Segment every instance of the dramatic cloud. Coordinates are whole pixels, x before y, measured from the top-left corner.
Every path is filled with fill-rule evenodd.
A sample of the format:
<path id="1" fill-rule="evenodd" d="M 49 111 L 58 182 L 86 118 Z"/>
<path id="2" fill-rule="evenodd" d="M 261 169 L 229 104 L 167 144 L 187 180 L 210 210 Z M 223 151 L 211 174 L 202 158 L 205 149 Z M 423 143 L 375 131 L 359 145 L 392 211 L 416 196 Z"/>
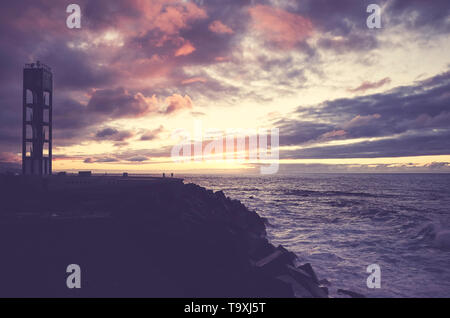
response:
<path id="1" fill-rule="evenodd" d="M 413 133 L 399 137 L 370 141 L 366 141 L 350 144 L 312 147 L 301 149 L 284 151 L 281 156 L 284 158 L 308 159 L 331 158 L 374 158 L 397 157 L 427 156 L 438 155 L 449 155 L 450 143 L 450 135 L 449 131 L 444 131 L 435 133 L 425 133 L 419 134 Z"/>
<path id="2" fill-rule="evenodd" d="M 116 89 L 107 89 L 94 91 L 87 106 L 87 110 L 92 113 L 102 114 L 111 118 L 118 118 L 141 117 L 151 113 L 156 113 L 171 114 L 183 109 L 193 109 L 193 103 L 190 97 L 186 95 L 184 97 L 178 94 L 167 97 L 163 103 L 154 95 L 150 97 L 146 97 L 141 93 L 132 94 L 122 88 L 118 88 Z"/>
<path id="3" fill-rule="evenodd" d="M 233 32 L 233 30 L 229 27 L 225 25 L 225 24 L 218 20 L 215 20 L 217 21 L 213 21 L 209 26 L 209 29 L 213 32 L 221 34 L 232 34 Z"/>
<path id="4" fill-rule="evenodd" d="M 86 158 L 84 161 L 84 163 L 111 163 L 118 162 L 118 159 L 110 157 L 105 157 L 101 158 Z"/>
<path id="5" fill-rule="evenodd" d="M 449 155 L 450 129 L 448 124 L 450 117 L 450 72 L 420 82 L 413 86 L 400 87 L 385 93 L 347 99 L 339 99 L 309 108 L 299 107 L 296 113 L 301 117 L 313 118 L 315 123 L 298 120 L 278 121 L 281 133 L 281 144 L 286 145 L 308 146 L 305 148 L 284 153 L 287 157 L 306 158 L 350 158 L 379 157 L 415 156 L 430 155 Z M 348 139 L 349 143 L 338 145 L 325 145 L 309 146 L 315 143 L 320 143 L 324 139 L 330 140 L 335 139 L 343 140 Z M 369 140 L 351 142 L 355 138 L 369 138 Z"/>
<path id="6" fill-rule="evenodd" d="M 127 161 L 136 162 L 143 162 L 148 160 L 149 158 L 145 156 L 140 156 L 138 157 L 134 157 L 127 159 Z"/>
<path id="7" fill-rule="evenodd" d="M 65 26 L 67 3 L 44 0 L 18 0 L 3 4 L 0 14 L 0 145 L 0 162 L 18 162 L 21 150 L 21 123 L 22 69 L 24 63 L 40 60 L 52 67 L 54 79 L 53 112 L 55 158 L 92 163 L 151 164 L 146 158 L 161 158 L 168 155 L 172 141 L 164 140 L 165 133 L 178 128 L 190 128 L 193 117 L 206 119 L 211 126 L 254 126 L 273 124 L 280 128 L 283 156 L 291 158 L 348 158 L 446 154 L 449 121 L 450 61 L 445 53 L 450 47 L 450 2 L 446 0 L 426 1 L 381 0 L 377 2 L 382 8 L 382 30 L 368 29 L 366 25 L 368 0 L 313 0 L 291 1 L 265 0 L 151 0 L 79 0 L 82 11 L 82 29 L 70 29 Z M 103 139 L 112 153 L 96 153 L 94 145 Z M 153 147 L 144 151 L 138 147 Z"/>
<path id="8" fill-rule="evenodd" d="M 189 42 L 188 42 L 184 44 L 175 52 L 175 56 L 185 56 L 190 54 L 194 52 L 197 49 Z"/>
<path id="9" fill-rule="evenodd" d="M 149 141 L 153 140 L 158 137 L 158 136 L 164 129 L 165 128 L 161 125 L 159 128 L 151 130 L 147 130 L 146 132 L 142 134 L 140 140 L 143 141 Z"/>
<path id="10" fill-rule="evenodd" d="M 124 141 L 134 136 L 134 133 L 129 131 L 120 131 L 114 128 L 108 128 L 110 127 L 102 129 L 95 134 L 95 137 L 100 140 Z"/>
<path id="11" fill-rule="evenodd" d="M 180 95 L 176 94 L 175 94 L 165 99 L 165 101 L 168 105 L 166 109 L 162 112 L 165 114 L 171 114 L 180 110 L 185 109 L 192 109 L 193 105 L 193 103 L 190 97 L 186 95 L 184 97 Z"/>
<path id="12" fill-rule="evenodd" d="M 368 115 L 364 116 L 358 115 L 353 118 L 347 123 L 342 126 L 343 128 L 348 130 L 352 128 L 358 127 L 362 127 L 370 125 L 373 121 L 378 119 L 382 116 L 378 114 L 374 114 L 372 115 Z"/>
<path id="13" fill-rule="evenodd" d="M 355 88 L 351 89 L 348 90 L 351 92 L 364 92 L 368 90 L 373 89 L 379 88 L 391 82 L 391 79 L 387 77 L 385 78 L 380 80 L 376 82 L 372 82 L 366 81 L 364 82 L 359 86 Z"/>
<path id="14" fill-rule="evenodd" d="M 281 48 L 293 48 L 298 43 L 302 41 L 307 37 L 311 35 L 313 28 L 311 21 L 307 18 L 276 8 L 264 5 L 257 5 L 249 9 L 249 11 L 253 21 L 253 28 L 263 36 L 268 41 L 273 43 Z"/>
<path id="15" fill-rule="evenodd" d="M 103 89 L 94 91 L 87 106 L 88 110 L 95 113 L 105 114 L 113 118 L 122 117 L 137 117 L 142 116 L 154 110 L 153 98 L 148 99 L 140 93 L 131 94 L 123 88 L 118 88 L 116 89 Z"/>
<path id="16" fill-rule="evenodd" d="M 194 78 L 190 78 L 182 81 L 182 84 L 187 85 L 187 84 L 198 83 L 204 83 L 208 81 L 205 78 L 201 77 L 192 77 Z"/>
<path id="17" fill-rule="evenodd" d="M 450 24 L 448 18 L 450 15 L 450 2 L 445 0 L 439 0 L 433 1 L 433 7 L 424 1 L 417 0 L 406 1 L 402 0 L 387 1 L 388 6 L 384 11 L 389 14 L 390 22 L 392 24 L 405 24 L 406 28 L 415 30 L 425 28 L 429 31 L 448 32 L 450 31 Z"/>

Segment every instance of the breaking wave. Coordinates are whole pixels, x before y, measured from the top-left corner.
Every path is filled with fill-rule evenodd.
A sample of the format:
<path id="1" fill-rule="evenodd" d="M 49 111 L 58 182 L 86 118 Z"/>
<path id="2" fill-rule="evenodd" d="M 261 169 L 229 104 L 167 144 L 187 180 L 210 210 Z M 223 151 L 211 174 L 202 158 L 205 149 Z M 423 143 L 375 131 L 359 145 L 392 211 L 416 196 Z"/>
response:
<path id="1" fill-rule="evenodd" d="M 450 228 L 443 225 L 439 223 L 431 223 L 424 227 L 419 233 L 419 237 L 424 241 L 431 244 L 434 247 L 445 250 L 450 250 Z"/>

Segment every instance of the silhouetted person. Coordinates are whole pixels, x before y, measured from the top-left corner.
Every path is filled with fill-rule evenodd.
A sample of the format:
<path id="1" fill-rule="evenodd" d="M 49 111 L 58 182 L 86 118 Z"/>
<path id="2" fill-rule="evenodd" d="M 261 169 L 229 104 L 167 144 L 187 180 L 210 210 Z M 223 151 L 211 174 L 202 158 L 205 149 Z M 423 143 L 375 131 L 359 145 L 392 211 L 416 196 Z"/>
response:
<path id="1" fill-rule="evenodd" d="M 165 173 L 163 173 L 163 178 L 165 178 Z"/>
<path id="2" fill-rule="evenodd" d="M 174 174 L 172 172 L 171 174 L 171 178 L 173 178 Z"/>

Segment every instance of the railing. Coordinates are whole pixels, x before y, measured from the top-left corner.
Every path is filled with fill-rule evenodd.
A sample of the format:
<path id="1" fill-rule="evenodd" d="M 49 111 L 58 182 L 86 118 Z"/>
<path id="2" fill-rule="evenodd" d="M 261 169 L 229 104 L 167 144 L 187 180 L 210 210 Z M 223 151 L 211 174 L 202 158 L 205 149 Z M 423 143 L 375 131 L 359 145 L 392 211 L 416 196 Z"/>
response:
<path id="1" fill-rule="evenodd" d="M 25 68 L 30 69 L 39 69 L 41 68 L 46 70 L 50 72 L 51 72 L 51 68 L 45 64 L 40 62 L 40 61 L 35 62 L 37 63 L 27 63 L 25 64 Z"/>

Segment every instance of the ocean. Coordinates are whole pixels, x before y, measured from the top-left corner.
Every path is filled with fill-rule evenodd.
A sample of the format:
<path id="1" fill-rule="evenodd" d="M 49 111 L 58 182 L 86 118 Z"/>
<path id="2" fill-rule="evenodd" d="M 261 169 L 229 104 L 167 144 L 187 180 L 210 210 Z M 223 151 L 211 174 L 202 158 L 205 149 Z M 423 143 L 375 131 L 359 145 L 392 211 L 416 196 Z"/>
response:
<path id="1" fill-rule="evenodd" d="M 213 190 L 223 190 L 226 195 L 241 202 L 268 220 L 267 229 L 268 237 L 273 244 L 281 244 L 298 255 L 300 263 L 310 262 L 319 278 L 329 280 L 330 297 L 339 297 L 336 289 L 346 289 L 372 297 L 450 297 L 450 174 L 306 174 L 293 176 L 200 176 L 184 176 L 185 182 L 192 182 Z M 381 289 L 368 289 L 366 282 L 369 275 L 366 270 L 370 264 L 379 264 L 381 271 Z"/>

